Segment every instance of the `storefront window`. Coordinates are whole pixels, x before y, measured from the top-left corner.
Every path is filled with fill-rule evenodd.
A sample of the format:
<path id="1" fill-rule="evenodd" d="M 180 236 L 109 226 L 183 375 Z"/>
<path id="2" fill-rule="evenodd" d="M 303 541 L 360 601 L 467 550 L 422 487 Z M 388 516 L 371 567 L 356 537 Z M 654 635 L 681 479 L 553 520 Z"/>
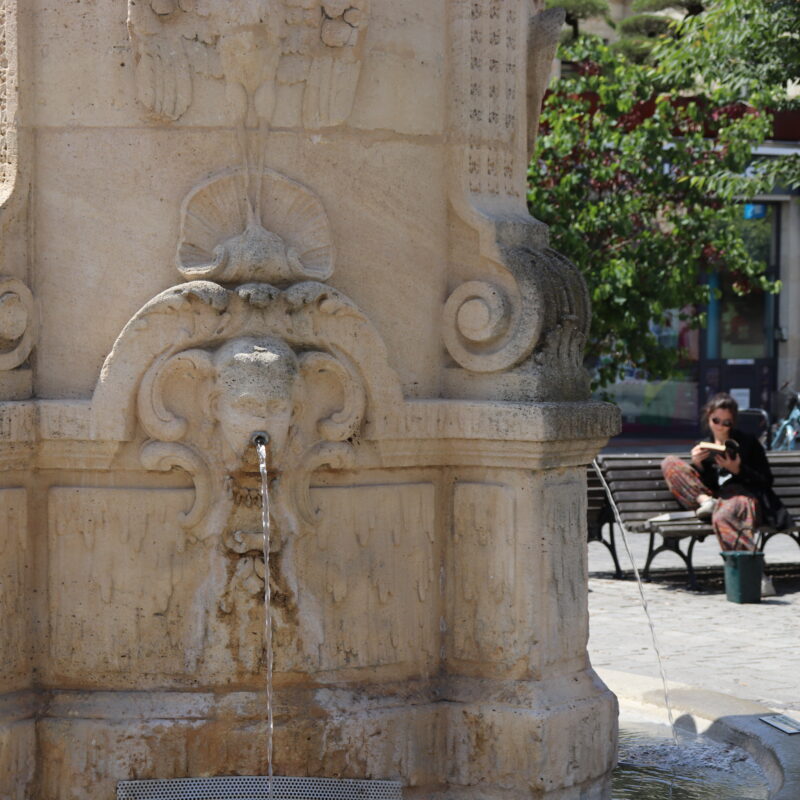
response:
<path id="1" fill-rule="evenodd" d="M 611 388 L 610 396 L 620 406 L 625 431 L 631 433 L 647 433 L 670 432 L 676 429 L 691 429 L 695 426 L 698 415 L 697 365 L 700 355 L 700 330 L 691 327 L 690 320 L 697 316 L 694 306 L 667 311 L 659 322 L 650 322 L 650 330 L 663 348 L 680 350 L 681 374 L 669 380 L 653 381 L 645 370 L 632 368 Z"/>
<path id="2" fill-rule="evenodd" d="M 757 290 L 741 296 L 735 292 L 730 282 L 726 281 L 722 287 L 722 296 L 720 300 L 720 350 L 719 357 L 723 359 L 751 359 L 769 357 L 769 340 L 766 334 L 766 313 L 764 292 Z"/>
<path id="3" fill-rule="evenodd" d="M 721 298 L 711 298 L 709 310 L 708 359 L 736 360 L 769 358 L 772 354 L 772 338 L 774 295 L 766 295 L 759 289 L 752 289 L 744 295 L 736 291 L 737 283 L 742 281 L 736 276 L 723 273 L 711 284 L 720 288 Z M 740 223 L 742 236 L 752 257 L 767 264 L 769 273 L 775 272 L 777 246 L 775 216 L 775 205 L 755 203 L 744 205 Z"/>

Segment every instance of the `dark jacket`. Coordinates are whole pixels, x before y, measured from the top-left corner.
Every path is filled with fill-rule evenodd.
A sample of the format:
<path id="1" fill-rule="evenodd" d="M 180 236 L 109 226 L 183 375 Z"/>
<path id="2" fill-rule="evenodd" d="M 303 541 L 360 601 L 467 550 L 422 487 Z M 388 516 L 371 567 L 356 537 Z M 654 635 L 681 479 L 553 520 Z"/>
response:
<path id="1" fill-rule="evenodd" d="M 734 428 L 730 432 L 729 437 L 738 443 L 741 460 L 740 472 L 724 483 L 726 488 L 740 487 L 757 498 L 762 521 L 769 526 L 781 530 L 791 526 L 791 519 L 787 510 L 772 489 L 773 477 L 764 449 L 756 437 Z M 716 494 L 720 487 L 720 476 L 729 475 L 728 471 L 718 466 L 713 455 L 703 461 L 700 469 L 693 465 L 703 483 Z"/>

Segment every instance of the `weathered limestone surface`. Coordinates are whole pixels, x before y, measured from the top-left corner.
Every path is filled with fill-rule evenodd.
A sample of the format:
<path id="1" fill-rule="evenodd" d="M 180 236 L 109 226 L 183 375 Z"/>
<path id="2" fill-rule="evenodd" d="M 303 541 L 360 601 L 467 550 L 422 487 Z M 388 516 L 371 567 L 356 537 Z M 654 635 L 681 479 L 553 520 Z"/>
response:
<path id="1" fill-rule="evenodd" d="M 43 800 L 110 798 L 118 780 L 266 773 L 264 581 L 272 587 L 275 646 L 276 774 L 400 779 L 409 797 L 589 800 L 602 797 L 615 753 L 616 703 L 587 663 L 584 467 L 618 426 L 615 408 L 590 401 L 581 357 L 590 315 L 585 287 L 574 267 L 548 247 L 546 228 L 528 216 L 524 200 L 527 163 L 561 18 L 527 0 L 119 0 L 105 3 L 1 0 L 0 5 L 0 686 L 0 797 Z M 255 431 L 267 436 L 273 533 L 269 575 L 265 575 Z"/>

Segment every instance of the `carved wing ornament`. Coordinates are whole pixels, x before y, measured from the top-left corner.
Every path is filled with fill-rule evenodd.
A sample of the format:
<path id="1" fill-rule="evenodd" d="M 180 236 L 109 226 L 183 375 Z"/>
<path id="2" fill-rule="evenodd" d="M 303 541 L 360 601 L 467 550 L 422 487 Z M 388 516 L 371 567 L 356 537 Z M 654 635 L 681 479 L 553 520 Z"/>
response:
<path id="1" fill-rule="evenodd" d="M 226 80 L 228 100 L 242 113 L 251 103 L 257 116 L 271 124 L 278 96 L 283 90 L 300 92 L 295 104 L 299 110 L 297 124 L 315 128 L 342 125 L 352 110 L 359 77 L 369 14 L 369 0 L 228 0 L 224 3 L 213 3 L 206 0 L 128 0 L 128 30 L 136 50 L 136 75 L 138 98 L 143 106 L 158 117 L 177 121 L 193 103 L 193 82 L 196 75 Z"/>

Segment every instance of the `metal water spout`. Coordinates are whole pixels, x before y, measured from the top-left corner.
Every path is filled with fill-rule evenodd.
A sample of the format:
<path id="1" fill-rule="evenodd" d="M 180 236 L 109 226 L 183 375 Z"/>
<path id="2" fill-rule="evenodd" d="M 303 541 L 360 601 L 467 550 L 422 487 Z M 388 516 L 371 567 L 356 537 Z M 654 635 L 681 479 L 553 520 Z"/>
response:
<path id="1" fill-rule="evenodd" d="M 257 448 L 264 446 L 265 448 L 269 443 L 270 439 L 269 434 L 263 431 L 255 431 L 251 436 L 251 444 Z"/>

